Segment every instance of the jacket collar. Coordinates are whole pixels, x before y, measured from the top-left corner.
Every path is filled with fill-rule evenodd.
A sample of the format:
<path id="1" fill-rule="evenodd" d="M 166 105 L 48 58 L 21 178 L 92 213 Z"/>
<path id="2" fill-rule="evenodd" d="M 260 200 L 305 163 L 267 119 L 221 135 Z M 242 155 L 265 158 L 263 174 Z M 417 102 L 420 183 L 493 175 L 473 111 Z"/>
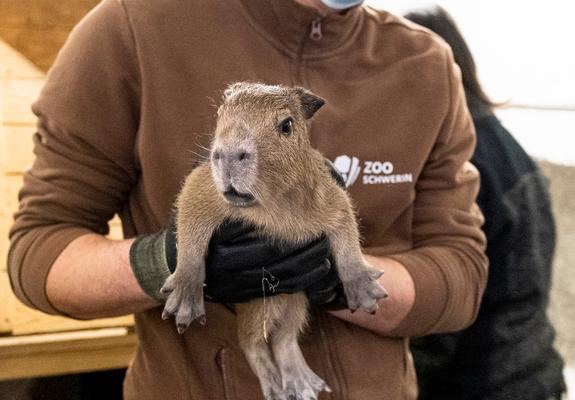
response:
<path id="1" fill-rule="evenodd" d="M 357 6 L 340 13 L 335 13 L 327 15 L 322 15 L 314 9 L 302 5 L 293 0 L 239 0 L 242 5 L 248 19 L 254 28 L 281 51 L 290 56 L 303 59 L 310 58 L 317 58 L 331 54 L 344 47 L 353 40 L 354 36 L 358 33 L 364 15 L 361 6 Z"/>

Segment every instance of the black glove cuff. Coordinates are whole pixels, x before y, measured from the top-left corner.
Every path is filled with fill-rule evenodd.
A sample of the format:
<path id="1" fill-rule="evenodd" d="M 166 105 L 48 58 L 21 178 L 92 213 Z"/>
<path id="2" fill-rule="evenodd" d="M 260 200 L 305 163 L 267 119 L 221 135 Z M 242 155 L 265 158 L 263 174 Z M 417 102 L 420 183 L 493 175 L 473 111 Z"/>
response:
<path id="1" fill-rule="evenodd" d="M 171 222 L 169 226 L 165 232 L 165 239 L 164 243 L 165 255 L 167 266 L 171 274 L 176 270 L 177 262 L 177 241 L 175 229 L 175 225 Z"/>

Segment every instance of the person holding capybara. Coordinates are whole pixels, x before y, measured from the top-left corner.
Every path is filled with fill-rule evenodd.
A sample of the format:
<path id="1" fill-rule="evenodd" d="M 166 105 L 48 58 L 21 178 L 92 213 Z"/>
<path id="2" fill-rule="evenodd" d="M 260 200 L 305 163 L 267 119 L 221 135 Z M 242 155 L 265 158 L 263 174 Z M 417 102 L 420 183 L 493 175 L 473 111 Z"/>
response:
<path id="1" fill-rule="evenodd" d="M 412 340 L 412 347 L 420 388 L 420 399 L 492 400 L 519 399 L 523 400 L 560 399 L 566 388 L 563 376 L 563 361 L 553 346 L 555 331 L 546 314 L 551 284 L 552 263 L 555 245 L 555 226 L 546 179 L 535 163 L 502 125 L 493 112 L 494 104 L 484 92 L 477 76 L 475 63 L 471 53 L 453 18 L 441 7 L 409 12 L 405 17 L 439 34 L 452 47 L 455 60 L 461 69 L 468 106 L 473 117 L 478 139 L 472 162 L 481 173 L 481 188 L 477 200 L 486 220 L 483 227 L 487 238 L 487 252 L 490 262 L 490 272 L 487 286 L 477 320 L 472 326 L 461 332 L 429 336 Z"/>
<path id="2" fill-rule="evenodd" d="M 322 398 L 359 399 L 414 399 L 418 395 L 415 374 L 407 344 L 410 336 L 463 329 L 475 319 L 487 277 L 482 218 L 475 201 L 479 185 L 477 170 L 468 162 L 476 142 L 458 71 L 449 48 L 430 33 L 388 13 L 359 5 L 360 1 L 308 0 L 157 1 L 105 0 L 75 28 L 50 71 L 46 85 L 33 109 L 39 119 L 35 142 L 36 161 L 26 175 L 20 195 L 21 205 L 12 228 L 9 267 L 13 288 L 22 302 L 46 312 L 89 318 L 135 313 L 140 346 L 125 378 L 125 399 L 172 399 L 261 398 L 259 384 L 238 347 L 235 303 L 272 294 L 307 292 L 312 316 L 300 344 L 310 367 L 330 383 L 331 393 Z M 251 233 L 250 228 L 231 223 L 222 225 L 211 241 L 206 259 L 206 325 L 193 324 L 181 337 L 172 321 L 161 321 L 163 297 L 159 291 L 168 276 L 178 268 L 170 213 L 184 178 L 205 155 L 216 120 L 213 104 L 229 83 L 239 81 L 304 86 L 328 101 L 310 126 L 311 144 L 330 160 L 351 160 L 347 188 L 357 211 L 365 262 L 386 272 L 378 281 L 389 292 L 374 315 L 346 310 L 325 235 L 290 250 Z M 117 212 L 122 220 L 126 241 L 106 240 L 107 222 Z M 262 165 L 257 173 L 271 173 Z M 273 293 L 263 283 L 273 283 Z"/>

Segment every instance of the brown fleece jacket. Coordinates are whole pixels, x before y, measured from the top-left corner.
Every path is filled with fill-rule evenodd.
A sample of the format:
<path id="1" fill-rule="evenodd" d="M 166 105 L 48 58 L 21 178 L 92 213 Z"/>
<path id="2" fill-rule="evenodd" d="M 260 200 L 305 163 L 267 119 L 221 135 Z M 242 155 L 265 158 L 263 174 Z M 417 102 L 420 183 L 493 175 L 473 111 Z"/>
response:
<path id="1" fill-rule="evenodd" d="M 479 183 L 477 172 L 468 162 L 474 147 L 474 133 L 457 70 L 448 47 L 429 32 L 385 12 L 358 6 L 344 13 L 321 17 L 313 10 L 287 0 L 105 0 L 76 27 L 49 74 L 47 84 L 33 109 L 40 121 L 35 139 L 36 162 L 25 176 L 20 205 L 11 234 L 9 269 L 15 293 L 28 305 L 56 314 L 45 294 L 45 280 L 53 261 L 70 241 L 87 232 L 107 233 L 107 221 L 117 212 L 122 218 L 126 237 L 154 232 L 165 226 L 181 182 L 197 161 L 202 146 L 208 146 L 215 123 L 215 104 L 230 81 L 247 81 L 306 86 L 328 101 L 314 121 L 311 130 L 312 143 L 342 170 L 358 212 L 365 253 L 390 256 L 405 265 L 415 281 L 416 296 L 414 308 L 392 335 L 384 337 L 317 311 L 301 344 L 311 366 L 335 391 L 323 399 L 415 399 L 415 377 L 406 337 L 463 328 L 475 319 L 487 274 L 480 215 L 474 202 Z M 208 324 L 204 327 L 195 326 L 179 337 L 171 321 L 162 321 L 160 308 L 136 315 L 140 346 L 125 383 L 125 399 L 259 399 L 259 386 L 237 346 L 235 314 L 220 304 L 207 303 Z"/>

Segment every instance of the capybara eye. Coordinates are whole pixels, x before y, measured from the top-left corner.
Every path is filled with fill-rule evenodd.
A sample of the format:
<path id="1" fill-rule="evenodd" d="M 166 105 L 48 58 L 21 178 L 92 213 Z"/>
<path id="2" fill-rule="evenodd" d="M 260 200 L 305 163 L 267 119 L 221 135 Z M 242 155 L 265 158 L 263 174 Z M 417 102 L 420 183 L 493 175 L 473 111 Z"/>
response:
<path id="1" fill-rule="evenodd" d="M 293 132 L 293 122 L 294 124 L 293 118 L 289 117 L 288 117 L 281 122 L 278 127 L 280 132 L 284 135 L 287 136 L 291 135 Z"/>

